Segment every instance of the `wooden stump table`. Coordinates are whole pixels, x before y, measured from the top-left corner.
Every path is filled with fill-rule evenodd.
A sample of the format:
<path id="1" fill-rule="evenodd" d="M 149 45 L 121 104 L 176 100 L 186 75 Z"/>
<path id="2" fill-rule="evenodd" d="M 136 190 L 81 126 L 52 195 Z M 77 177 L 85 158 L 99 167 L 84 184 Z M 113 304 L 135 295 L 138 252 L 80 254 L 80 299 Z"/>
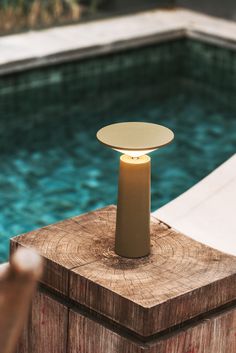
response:
<path id="1" fill-rule="evenodd" d="M 232 353 L 236 353 L 236 257 L 225 254 L 197 242 L 153 218 L 151 224 L 151 256 L 138 259 L 128 259 L 117 256 L 113 251 L 116 210 L 115 206 L 110 206 L 103 209 L 63 221 L 11 239 L 11 252 L 20 247 L 34 247 L 45 259 L 45 271 L 43 280 L 33 301 L 31 313 L 18 347 L 18 353 Z"/>

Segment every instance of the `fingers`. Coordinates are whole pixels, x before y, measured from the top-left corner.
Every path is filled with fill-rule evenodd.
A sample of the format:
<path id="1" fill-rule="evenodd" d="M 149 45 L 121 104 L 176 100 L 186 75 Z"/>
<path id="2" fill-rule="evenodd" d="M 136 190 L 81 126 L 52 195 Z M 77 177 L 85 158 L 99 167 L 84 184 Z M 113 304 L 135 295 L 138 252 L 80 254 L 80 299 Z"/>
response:
<path id="1" fill-rule="evenodd" d="M 42 273 L 42 260 L 40 256 L 34 251 L 32 249 L 20 248 L 15 253 L 10 260 L 11 270 L 18 274 L 22 276 L 26 276 L 34 280 L 38 280 Z"/>
<path id="2" fill-rule="evenodd" d="M 10 267 L 9 263 L 3 263 L 5 264 L 1 264 L 0 267 L 0 282 L 6 278 L 9 272 Z"/>
<path id="3" fill-rule="evenodd" d="M 15 349 L 19 336 L 23 328 L 29 309 L 32 297 L 36 287 L 37 281 L 40 277 L 42 273 L 42 260 L 38 254 L 32 250 L 23 248 L 19 248 L 11 258 L 9 263 L 4 264 L 0 266 L 0 341 L 1 353 L 13 353 Z"/>

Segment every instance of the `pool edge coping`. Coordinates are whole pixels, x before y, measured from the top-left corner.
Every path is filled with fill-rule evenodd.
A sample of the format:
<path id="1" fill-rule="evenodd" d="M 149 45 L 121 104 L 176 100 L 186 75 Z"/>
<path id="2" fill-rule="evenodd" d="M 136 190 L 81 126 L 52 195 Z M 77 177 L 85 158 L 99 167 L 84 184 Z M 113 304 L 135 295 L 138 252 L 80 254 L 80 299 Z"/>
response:
<path id="1" fill-rule="evenodd" d="M 202 14 L 192 11 L 180 8 L 169 10 L 157 10 L 144 12 L 131 15 L 96 21 L 83 24 L 79 24 L 60 27 L 54 27 L 49 29 L 37 31 L 30 31 L 25 33 L 0 37 L 0 49 L 2 56 L 0 59 L 0 75 L 3 75 L 12 73 L 75 60 L 111 53 L 118 51 L 156 43 L 168 40 L 186 38 L 195 39 L 231 49 L 236 49 L 236 23 Z"/>

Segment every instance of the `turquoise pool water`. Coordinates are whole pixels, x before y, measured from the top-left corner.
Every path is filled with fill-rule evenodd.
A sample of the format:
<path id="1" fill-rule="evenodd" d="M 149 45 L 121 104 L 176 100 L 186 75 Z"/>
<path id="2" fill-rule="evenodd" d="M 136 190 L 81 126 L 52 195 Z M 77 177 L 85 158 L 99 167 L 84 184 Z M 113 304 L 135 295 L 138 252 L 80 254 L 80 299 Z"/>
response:
<path id="1" fill-rule="evenodd" d="M 200 180 L 234 153 L 236 146 L 236 113 L 219 102 L 216 96 L 201 95 L 192 82 L 190 86 L 176 81 L 171 82 L 164 95 L 152 95 L 156 82 L 147 87 L 140 87 L 138 92 L 131 86 L 126 84 L 114 88 L 114 94 L 103 92 L 102 97 L 97 94 L 87 98 L 87 104 L 81 108 L 78 91 L 68 102 L 68 96 L 63 95 L 64 86 L 58 85 L 58 76 L 54 73 L 53 89 L 34 84 L 34 89 L 26 91 L 22 87 L 16 92 L 2 92 L 0 109 L 4 142 L 1 147 L 0 172 L 0 204 L 1 208 L 0 219 L 0 261 L 6 260 L 8 255 L 9 238 L 15 235 L 116 202 L 116 194 L 119 159 L 119 154 L 99 144 L 95 136 L 98 129 L 107 124 L 122 121 L 147 121 L 166 125 L 174 131 L 176 136 L 174 143 L 165 148 L 152 153 L 152 210 L 156 209 L 179 195 Z M 52 95 L 52 105 L 45 97 Z M 11 112 L 13 100 L 15 104 L 15 110 Z"/>
<path id="2" fill-rule="evenodd" d="M 30 148 L 21 148 L 10 154 L 3 156 L 0 161 L 1 177 L 0 175 L 1 205 L 0 226 L 1 238 L 0 257 L 2 261 L 7 255 L 9 237 L 44 225 L 116 202 L 116 194 L 119 154 L 102 146 L 96 141 L 95 133 L 102 125 L 118 121 L 116 116 L 103 117 L 98 116 L 96 120 L 91 121 L 94 117 L 89 116 L 87 120 L 77 119 L 76 109 L 71 117 L 73 123 L 67 126 L 66 121 L 57 127 L 57 139 L 53 140 L 42 139 L 36 140 L 34 133 Z M 152 211 L 174 198 L 197 182 L 234 153 L 236 144 L 236 121 L 235 116 L 224 113 L 212 103 L 201 105 L 198 100 L 190 98 L 187 94 L 168 99 L 161 105 L 153 103 L 130 111 L 122 111 L 122 121 L 135 121 L 142 120 L 164 124 L 175 131 L 176 138 L 173 144 L 159 151 L 152 153 Z M 44 124 L 42 130 L 37 132 L 39 136 L 45 135 L 46 129 L 51 127 Z"/>

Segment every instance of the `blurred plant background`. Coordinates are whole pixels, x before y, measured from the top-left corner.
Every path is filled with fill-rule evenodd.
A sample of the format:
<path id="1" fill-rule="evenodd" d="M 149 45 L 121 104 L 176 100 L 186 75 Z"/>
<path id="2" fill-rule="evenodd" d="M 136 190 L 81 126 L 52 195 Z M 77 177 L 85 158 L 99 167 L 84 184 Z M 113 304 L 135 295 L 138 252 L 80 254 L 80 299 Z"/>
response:
<path id="1" fill-rule="evenodd" d="M 172 6 L 175 0 L 0 0 L 0 35 L 19 32 L 31 29 L 38 29 L 45 28 L 56 25 L 75 23 L 79 21 L 105 17 L 125 13 L 154 8 L 161 6 L 167 7 Z"/>
<path id="2" fill-rule="evenodd" d="M 0 34 L 7 33 L 18 32 L 24 30 L 31 29 L 35 29 L 68 23 L 74 22 L 87 17 L 95 13 L 98 9 L 102 9 L 110 0 L 0 0 Z"/>

